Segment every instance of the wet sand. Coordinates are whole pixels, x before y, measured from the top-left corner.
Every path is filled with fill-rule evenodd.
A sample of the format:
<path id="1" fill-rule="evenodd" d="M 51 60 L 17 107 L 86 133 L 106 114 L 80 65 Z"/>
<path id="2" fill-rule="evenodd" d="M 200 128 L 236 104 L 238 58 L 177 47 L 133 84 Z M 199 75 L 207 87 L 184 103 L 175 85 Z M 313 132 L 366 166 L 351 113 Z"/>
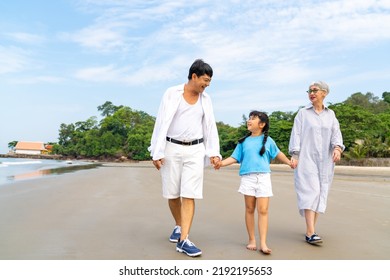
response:
<path id="1" fill-rule="evenodd" d="M 165 198 L 161 197 L 160 175 L 150 162 L 128 164 L 106 164 L 97 168 L 59 175 L 47 176 L 31 180 L 23 180 L 0 186 L 0 260 L 185 260 L 190 257 L 175 251 L 175 245 L 167 240 L 174 226 Z M 271 255 L 263 255 L 258 252 L 246 250 L 247 235 L 244 220 L 244 203 L 242 195 L 237 192 L 239 181 L 238 166 L 232 166 L 216 171 L 207 167 L 205 174 L 204 199 L 196 201 L 196 212 L 190 238 L 203 252 L 201 260 L 390 260 L 390 167 L 336 167 L 336 173 L 328 201 L 327 213 L 320 216 L 317 231 L 324 239 L 323 246 L 308 245 L 304 240 L 305 225 L 304 220 L 298 213 L 293 183 L 293 171 L 286 166 L 272 165 L 272 177 L 274 196 L 270 201 L 268 244 L 273 251 Z"/>

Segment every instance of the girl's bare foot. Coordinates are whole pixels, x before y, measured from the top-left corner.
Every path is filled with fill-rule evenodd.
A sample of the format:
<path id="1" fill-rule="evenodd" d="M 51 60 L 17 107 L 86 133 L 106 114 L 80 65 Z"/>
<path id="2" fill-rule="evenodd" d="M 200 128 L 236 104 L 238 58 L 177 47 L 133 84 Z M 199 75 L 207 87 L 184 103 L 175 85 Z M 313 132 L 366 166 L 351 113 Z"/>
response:
<path id="1" fill-rule="evenodd" d="M 261 247 L 259 251 L 264 254 L 269 255 L 267 254 L 271 254 L 272 250 L 267 247 L 268 246 L 265 246 Z"/>
<path id="2" fill-rule="evenodd" d="M 249 241 L 248 245 L 245 247 L 249 250 L 255 251 L 257 250 L 256 241 Z"/>

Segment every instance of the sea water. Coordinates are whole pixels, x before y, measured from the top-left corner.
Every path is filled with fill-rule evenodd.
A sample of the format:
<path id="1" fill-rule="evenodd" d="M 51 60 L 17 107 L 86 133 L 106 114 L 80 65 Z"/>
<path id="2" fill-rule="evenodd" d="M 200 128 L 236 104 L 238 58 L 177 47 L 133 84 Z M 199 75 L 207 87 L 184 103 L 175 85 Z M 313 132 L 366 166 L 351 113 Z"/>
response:
<path id="1" fill-rule="evenodd" d="M 8 183 L 15 181 L 22 180 L 31 179 L 48 175 L 63 174 L 61 173 L 71 172 L 81 169 L 95 168 L 99 165 L 87 162 L 75 161 L 51 160 L 47 159 L 31 159 L 9 158 L 0 158 L 0 185 Z"/>

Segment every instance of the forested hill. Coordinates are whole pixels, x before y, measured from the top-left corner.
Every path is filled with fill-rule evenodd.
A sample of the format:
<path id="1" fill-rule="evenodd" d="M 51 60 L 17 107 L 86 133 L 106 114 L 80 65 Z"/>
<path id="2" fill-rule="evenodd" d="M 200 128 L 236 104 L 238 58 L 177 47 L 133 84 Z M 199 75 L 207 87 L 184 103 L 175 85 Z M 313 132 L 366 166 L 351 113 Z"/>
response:
<path id="1" fill-rule="evenodd" d="M 60 124 L 58 142 L 54 146 L 53 153 L 67 156 L 100 159 L 110 159 L 124 157 L 135 160 L 146 160 L 150 159 L 148 148 L 154 124 L 155 117 L 142 111 L 138 111 L 126 106 L 117 106 L 108 101 L 96 108 L 103 118 L 98 122 L 96 116 L 70 124 Z M 353 94 L 343 102 L 334 104 L 328 104 L 330 108 L 334 110 L 339 121 L 346 148 L 343 158 L 347 160 L 369 158 L 390 158 L 390 92 L 384 92 L 381 98 L 369 93 L 363 94 L 359 92 Z M 287 154 L 288 143 L 294 118 L 297 112 L 286 112 L 276 111 L 269 114 L 270 120 L 270 135 L 282 151 Z M 243 114 L 242 124 L 238 127 L 233 127 L 222 122 L 217 123 L 220 139 L 222 157 L 230 156 L 239 138 L 246 134 L 246 118 Z"/>

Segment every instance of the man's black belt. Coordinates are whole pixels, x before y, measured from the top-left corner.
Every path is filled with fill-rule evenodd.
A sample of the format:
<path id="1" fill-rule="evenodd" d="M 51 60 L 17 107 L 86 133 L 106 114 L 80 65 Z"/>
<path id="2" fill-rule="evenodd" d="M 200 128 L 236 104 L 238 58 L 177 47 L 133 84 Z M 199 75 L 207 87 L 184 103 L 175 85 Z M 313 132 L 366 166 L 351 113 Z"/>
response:
<path id="1" fill-rule="evenodd" d="M 194 145 L 202 143 L 204 140 L 203 138 L 199 139 L 189 142 L 185 142 L 181 141 L 168 137 L 166 137 L 166 140 L 172 143 L 183 145 L 190 146 L 190 145 Z"/>

